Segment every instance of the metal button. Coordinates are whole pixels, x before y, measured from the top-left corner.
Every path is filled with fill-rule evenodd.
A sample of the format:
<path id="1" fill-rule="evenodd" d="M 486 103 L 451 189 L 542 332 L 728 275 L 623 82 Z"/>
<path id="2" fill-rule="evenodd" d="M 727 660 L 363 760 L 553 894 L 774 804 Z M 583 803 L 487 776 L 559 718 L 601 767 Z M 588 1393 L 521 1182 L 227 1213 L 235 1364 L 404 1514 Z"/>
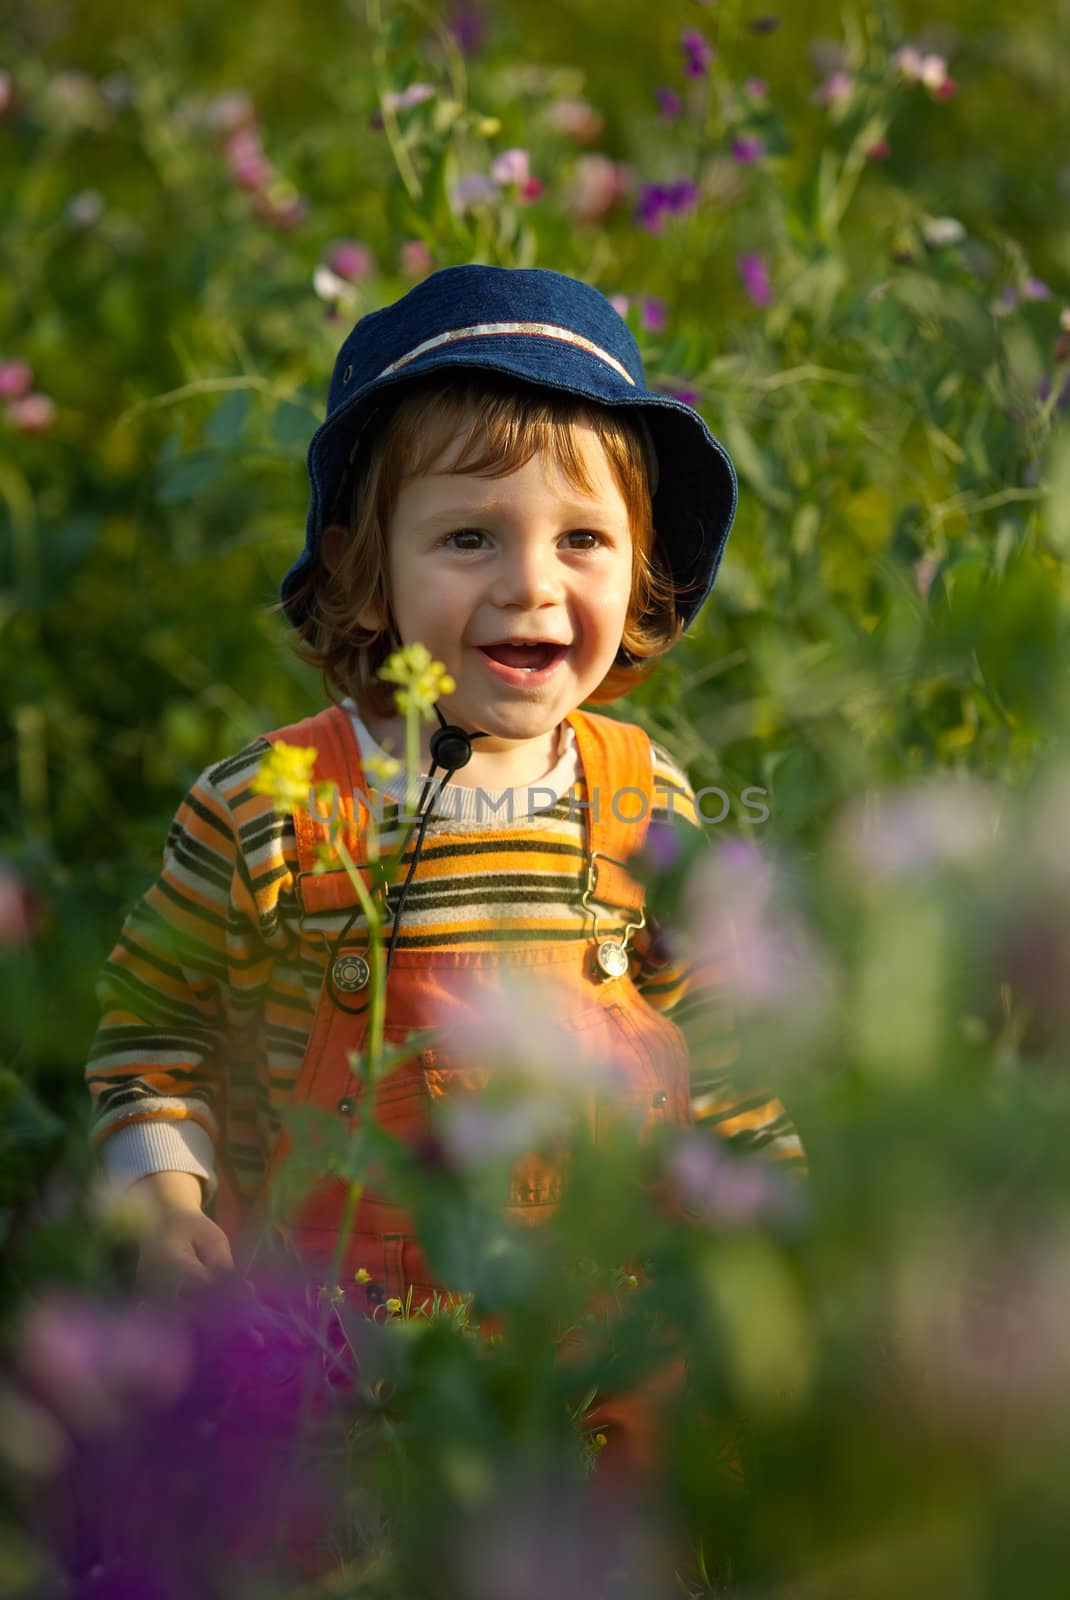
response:
<path id="1" fill-rule="evenodd" d="M 655 1093 L 652 1098 L 652 1107 L 661 1109 L 668 1103 L 668 1093 L 663 1090 Z"/>
<path id="2" fill-rule="evenodd" d="M 599 942 L 596 948 L 596 966 L 602 977 L 612 979 L 621 977 L 629 970 L 629 959 L 627 950 L 619 940 L 609 939 Z"/>
<path id="3" fill-rule="evenodd" d="M 355 1113 L 356 1107 L 356 1101 L 350 1097 L 346 1096 L 339 1099 L 337 1103 L 337 1110 L 340 1115 L 347 1117 L 351 1116 Z"/>
<path id="4" fill-rule="evenodd" d="M 363 989 L 369 981 L 370 971 L 368 964 L 363 957 L 357 954 L 345 954 L 337 957 L 332 964 L 331 973 L 332 984 L 337 989 L 347 993 L 354 993 Z"/>

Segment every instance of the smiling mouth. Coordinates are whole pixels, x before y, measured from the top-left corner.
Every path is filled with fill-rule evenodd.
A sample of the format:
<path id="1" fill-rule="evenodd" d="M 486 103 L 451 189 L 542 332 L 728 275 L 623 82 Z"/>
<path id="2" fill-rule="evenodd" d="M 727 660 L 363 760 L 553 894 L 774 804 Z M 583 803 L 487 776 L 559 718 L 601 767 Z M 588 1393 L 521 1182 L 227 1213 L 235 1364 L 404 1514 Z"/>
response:
<path id="1" fill-rule="evenodd" d="M 479 647 L 483 653 L 501 665 L 516 669 L 535 671 L 541 670 L 549 666 L 565 653 L 567 646 L 546 642 L 523 643 L 503 642 Z"/>

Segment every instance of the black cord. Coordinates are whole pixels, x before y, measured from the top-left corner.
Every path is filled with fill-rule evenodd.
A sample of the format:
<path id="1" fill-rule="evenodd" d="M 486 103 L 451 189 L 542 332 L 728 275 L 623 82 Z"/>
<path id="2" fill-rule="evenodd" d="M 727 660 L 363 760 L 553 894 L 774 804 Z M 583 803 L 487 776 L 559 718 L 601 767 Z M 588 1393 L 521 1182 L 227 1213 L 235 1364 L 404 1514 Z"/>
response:
<path id="1" fill-rule="evenodd" d="M 400 932 L 402 912 L 418 862 L 431 812 L 433 794 L 429 794 L 436 771 L 441 764 L 445 775 L 437 790 L 440 795 L 455 773 L 470 762 L 474 740 L 488 734 L 472 733 L 447 723 L 437 703 L 434 708 L 440 724 L 430 741 L 431 765 L 417 804 L 416 815 L 419 827 L 408 872 L 396 906 L 384 977 L 388 979 Z M 360 913 L 359 904 L 350 915 L 340 933 L 329 947 L 326 977 L 327 992 L 333 1003 L 346 1014 L 360 1016 L 370 1009 L 370 1000 L 357 1007 L 348 1006 L 339 998 L 333 978 L 333 968 L 341 945 Z"/>

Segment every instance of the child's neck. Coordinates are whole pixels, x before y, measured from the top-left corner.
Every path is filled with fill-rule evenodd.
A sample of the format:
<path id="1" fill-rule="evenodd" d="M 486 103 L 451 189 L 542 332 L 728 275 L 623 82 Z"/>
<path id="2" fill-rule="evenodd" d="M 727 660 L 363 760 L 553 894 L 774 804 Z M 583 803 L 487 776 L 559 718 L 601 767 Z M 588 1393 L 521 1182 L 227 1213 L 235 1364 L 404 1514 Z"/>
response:
<path id="1" fill-rule="evenodd" d="M 529 740 L 515 741 L 489 738 L 474 740 L 471 760 L 450 779 L 451 783 L 492 792 L 535 785 L 557 765 L 563 751 L 564 723 L 560 723 L 546 734 Z M 372 737 L 396 759 L 403 759 L 405 748 L 405 725 L 402 717 L 384 718 L 362 710 L 358 713 Z M 430 737 L 436 728 L 421 723 L 420 734 L 420 769 L 425 774 L 430 768 Z"/>

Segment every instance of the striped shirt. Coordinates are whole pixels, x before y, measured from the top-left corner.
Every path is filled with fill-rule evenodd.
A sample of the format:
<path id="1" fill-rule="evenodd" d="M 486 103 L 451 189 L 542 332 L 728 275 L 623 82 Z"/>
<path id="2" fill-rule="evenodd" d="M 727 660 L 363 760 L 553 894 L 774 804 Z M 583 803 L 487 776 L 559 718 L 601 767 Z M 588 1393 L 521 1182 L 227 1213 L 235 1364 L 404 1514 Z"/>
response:
<path id="1" fill-rule="evenodd" d="M 160 875 L 128 916 L 96 987 L 102 1013 L 86 1073 L 93 1106 L 92 1137 L 114 1182 L 128 1183 L 157 1170 L 182 1170 L 202 1178 L 209 1198 L 217 1186 L 217 1153 L 222 1146 L 238 1196 L 247 1201 L 258 1193 L 283 1106 L 297 1081 L 321 991 L 328 943 L 342 933 L 349 911 L 305 912 L 296 891 L 298 854 L 292 813 L 280 814 L 249 786 L 270 746 L 263 737 L 202 773 L 182 803 L 170 828 Z M 475 939 L 486 945 L 591 939 L 591 917 L 581 903 L 586 878 L 585 780 L 568 724 L 557 766 L 530 789 L 487 795 L 454 782 L 436 799 L 399 931 L 398 950 L 458 947 Z M 630 974 L 646 1001 L 682 1027 L 692 1055 L 692 1105 L 695 1118 L 739 1148 L 755 1148 L 798 1172 L 806 1171 L 801 1143 L 779 1100 L 766 1090 L 738 1093 L 730 1073 L 737 1052 L 723 971 L 665 958 L 649 926 L 633 936 Z M 664 749 L 653 743 L 654 821 L 676 816 L 699 827 L 689 780 Z M 408 827 L 402 785 L 386 778 L 367 790 L 385 856 Z M 365 766 L 384 756 L 348 702 Z M 412 853 L 409 839 L 387 905 L 394 910 Z M 623 933 L 624 914 L 600 915 L 600 932 Z"/>

